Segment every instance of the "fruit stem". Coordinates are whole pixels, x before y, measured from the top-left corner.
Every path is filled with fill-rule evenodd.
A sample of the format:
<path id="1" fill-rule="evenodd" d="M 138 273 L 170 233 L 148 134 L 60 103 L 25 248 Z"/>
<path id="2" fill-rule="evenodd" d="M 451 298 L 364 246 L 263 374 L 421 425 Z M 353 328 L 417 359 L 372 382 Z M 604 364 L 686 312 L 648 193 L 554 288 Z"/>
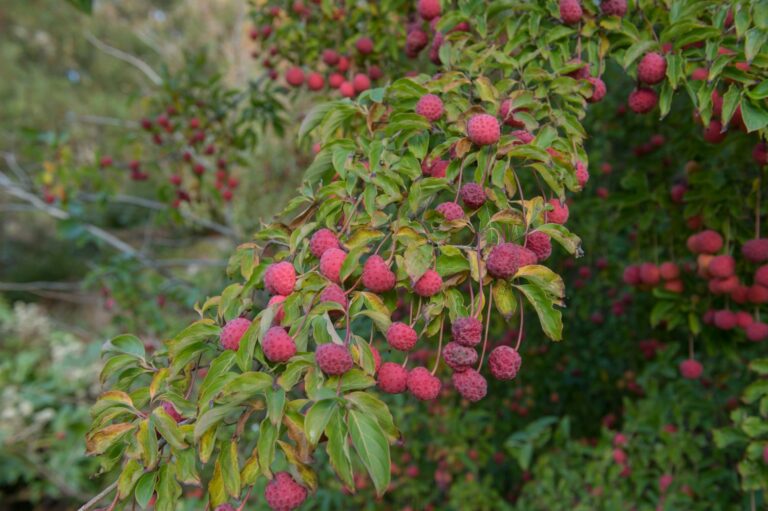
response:
<path id="1" fill-rule="evenodd" d="M 412 314 L 410 325 L 411 328 L 413 328 L 417 321 L 421 311 L 422 305 L 422 299 L 423 298 L 419 297 L 418 306 L 415 315 Z M 413 312 L 412 305 L 413 307 L 413 302 L 411 302 L 411 313 Z M 426 326 L 425 324 L 425 328 L 426 330 Z"/>
<path id="2" fill-rule="evenodd" d="M 762 168 L 758 175 L 758 183 L 756 195 L 755 218 L 755 239 L 760 238 L 760 233 L 761 229 L 760 222 L 761 192 L 762 180 Z"/>
<path id="3" fill-rule="evenodd" d="M 464 160 L 462 160 L 461 168 L 460 169 L 458 182 L 454 199 L 454 203 L 458 203 L 459 194 L 461 189 L 463 178 L 464 164 Z"/>
<path id="4" fill-rule="evenodd" d="M 527 235 L 529 228 L 528 220 L 526 212 L 525 200 L 521 183 L 516 172 L 514 170 L 512 171 L 518 190 L 520 196 L 520 200 L 523 217 L 525 227 L 525 231 L 524 235 Z"/>
<path id="5" fill-rule="evenodd" d="M 244 508 L 251 495 L 252 489 L 253 491 L 253 486 L 249 487 L 247 492 L 239 507 L 238 506 L 237 511 L 243 511 Z"/>
<path id="6" fill-rule="evenodd" d="M 434 366 L 431 372 L 432 375 L 434 376 L 438 368 L 441 356 L 443 337 L 444 322 L 444 318 L 441 318 L 440 328 L 439 333 L 439 341 L 437 355 Z"/>
<path id="7" fill-rule="evenodd" d="M 493 293 L 489 291 L 488 308 L 486 314 L 486 322 L 482 349 L 478 366 L 477 371 L 479 372 L 483 365 L 484 360 L 487 347 L 492 305 L 493 305 Z"/>
<path id="8" fill-rule="evenodd" d="M 352 222 L 355 218 L 355 214 L 357 213 L 357 209 L 365 196 L 362 192 L 355 202 L 355 206 L 352 206 L 352 211 L 349 212 L 349 217 L 345 223 L 344 221 L 344 227 L 341 228 L 341 232 L 349 234 L 349 226 L 352 225 Z"/>
<path id="9" fill-rule="evenodd" d="M 522 339 L 524 328 L 524 315 L 523 302 L 520 293 L 518 293 L 518 305 L 520 312 L 520 316 L 518 328 L 518 337 L 516 342 L 515 351 L 519 351 Z"/>
<path id="10" fill-rule="evenodd" d="M 406 356 L 402 364 L 402 367 L 406 367 L 409 358 L 409 354 L 406 354 Z"/>

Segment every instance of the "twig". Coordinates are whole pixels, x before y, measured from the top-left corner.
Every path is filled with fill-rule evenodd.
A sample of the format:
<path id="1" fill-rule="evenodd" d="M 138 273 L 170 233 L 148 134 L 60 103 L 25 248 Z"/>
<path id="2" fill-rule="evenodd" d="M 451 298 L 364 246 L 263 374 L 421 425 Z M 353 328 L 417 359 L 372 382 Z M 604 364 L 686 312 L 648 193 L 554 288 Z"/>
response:
<path id="1" fill-rule="evenodd" d="M 137 57 L 118 49 L 108 45 L 97 38 L 91 33 L 86 33 L 86 39 L 98 49 L 109 55 L 132 65 L 144 73 L 144 74 L 153 84 L 158 86 L 162 84 L 162 79 L 159 74 L 152 69 L 147 63 Z"/>
<path id="2" fill-rule="evenodd" d="M 111 484 L 78 509 L 77 511 L 88 511 L 101 501 L 105 497 L 113 491 L 119 485 L 117 480 Z"/>

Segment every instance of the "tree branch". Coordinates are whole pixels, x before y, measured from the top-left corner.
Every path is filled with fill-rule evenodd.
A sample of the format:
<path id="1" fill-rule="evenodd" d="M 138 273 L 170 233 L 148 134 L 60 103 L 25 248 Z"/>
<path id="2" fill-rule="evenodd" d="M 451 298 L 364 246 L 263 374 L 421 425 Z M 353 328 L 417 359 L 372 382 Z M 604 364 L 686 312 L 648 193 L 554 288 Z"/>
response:
<path id="1" fill-rule="evenodd" d="M 132 65 L 141 71 L 156 85 L 162 85 L 162 79 L 159 74 L 152 69 L 148 64 L 139 58 L 113 47 L 108 45 L 97 38 L 91 33 L 86 33 L 86 39 L 98 49 L 109 55 Z"/>
<path id="2" fill-rule="evenodd" d="M 78 509 L 77 511 L 87 511 L 94 507 L 97 504 L 106 496 L 114 490 L 118 484 L 117 480 L 111 484 Z"/>

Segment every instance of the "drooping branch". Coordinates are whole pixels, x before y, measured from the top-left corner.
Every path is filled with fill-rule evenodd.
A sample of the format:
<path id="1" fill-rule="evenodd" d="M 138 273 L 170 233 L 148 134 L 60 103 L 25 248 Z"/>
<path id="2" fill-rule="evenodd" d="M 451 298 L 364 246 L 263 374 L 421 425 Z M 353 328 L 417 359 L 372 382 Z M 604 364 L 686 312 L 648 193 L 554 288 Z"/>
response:
<path id="1" fill-rule="evenodd" d="M 85 38 L 98 49 L 111 56 L 130 64 L 140 70 L 153 84 L 158 86 L 162 84 L 162 79 L 159 74 L 152 69 L 147 63 L 135 56 L 108 45 L 97 38 L 93 34 L 88 33 Z"/>

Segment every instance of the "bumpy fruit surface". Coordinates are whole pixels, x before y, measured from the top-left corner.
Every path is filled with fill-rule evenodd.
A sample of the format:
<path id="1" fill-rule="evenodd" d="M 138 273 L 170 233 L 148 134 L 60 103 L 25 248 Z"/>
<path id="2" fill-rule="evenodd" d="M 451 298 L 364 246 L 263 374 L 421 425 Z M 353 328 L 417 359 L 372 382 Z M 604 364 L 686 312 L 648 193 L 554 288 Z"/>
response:
<path id="1" fill-rule="evenodd" d="M 714 254 L 721 250 L 723 246 L 723 239 L 721 235 L 715 231 L 711 230 L 706 230 L 689 237 L 687 244 L 690 251 L 697 254 Z"/>
<path id="2" fill-rule="evenodd" d="M 482 186 L 476 183 L 465 183 L 460 190 L 460 197 L 466 206 L 471 209 L 477 209 L 485 203 L 486 199 L 486 195 Z"/>
<path id="3" fill-rule="evenodd" d="M 762 262 L 768 260 L 768 238 L 761 238 L 757 239 L 753 239 L 746 242 L 742 245 L 741 250 L 745 258 L 751 262 Z"/>
<path id="4" fill-rule="evenodd" d="M 460 219 L 464 217 L 464 212 L 462 208 L 458 203 L 454 202 L 444 202 L 437 206 L 436 211 L 443 215 L 446 220 L 451 221 Z"/>
<path id="5" fill-rule="evenodd" d="M 499 380 L 510 380 L 515 378 L 521 366 L 521 358 L 518 352 L 513 347 L 501 345 L 495 348 L 490 354 L 488 360 L 490 370 L 492 375 Z"/>
<path id="6" fill-rule="evenodd" d="M 694 359 L 686 359 L 680 363 L 679 369 L 682 376 L 687 379 L 698 379 L 701 375 L 703 371 L 703 367 L 701 363 Z"/>
<path id="7" fill-rule="evenodd" d="M 419 0 L 417 9 L 419 14 L 423 19 L 428 21 L 440 16 L 441 12 L 441 7 L 440 0 Z"/>
<path id="8" fill-rule="evenodd" d="M 336 248 L 331 248 L 324 252 L 320 260 L 320 270 L 321 274 L 334 283 L 340 283 L 340 271 L 347 254 L 343 250 Z"/>
<path id="9" fill-rule="evenodd" d="M 424 297 L 430 297 L 440 292 L 443 284 L 442 278 L 435 270 L 429 269 L 424 274 L 413 286 L 414 292 L 418 295 Z"/>
<path id="10" fill-rule="evenodd" d="M 475 402 L 479 401 L 485 397 L 487 393 L 487 382 L 485 378 L 474 369 L 470 369 L 460 372 L 454 372 L 452 376 L 452 383 L 461 396 L 471 402 Z"/>
<path id="11" fill-rule="evenodd" d="M 555 198 L 548 200 L 548 204 L 554 209 L 545 213 L 547 222 L 561 224 L 565 224 L 569 217 L 569 210 L 568 205 Z"/>
<path id="12" fill-rule="evenodd" d="M 586 165 L 580 161 L 576 163 L 575 170 L 575 174 L 577 181 L 578 185 L 583 188 L 589 180 L 589 174 Z"/>
<path id="13" fill-rule="evenodd" d="M 655 52 L 651 52 L 643 56 L 638 65 L 638 80 L 644 83 L 651 84 L 656 84 L 660 82 L 664 79 L 666 73 L 667 65 L 666 61 L 663 55 Z"/>
<path id="14" fill-rule="evenodd" d="M 551 239 L 546 233 L 535 231 L 528 234 L 526 238 L 526 247 L 535 254 L 537 262 L 545 261 L 551 254 L 552 250 Z"/>
<path id="15" fill-rule="evenodd" d="M 610 15 L 622 17 L 626 14 L 627 10 L 627 0 L 602 0 L 600 4 L 601 11 L 605 15 Z"/>
<path id="16" fill-rule="evenodd" d="M 483 327 L 481 321 L 474 317 L 471 316 L 467 317 L 460 317 L 455 320 L 452 325 L 452 334 L 454 341 L 463 346 L 469 347 L 473 347 L 479 344 L 482 339 Z"/>
<path id="17" fill-rule="evenodd" d="M 605 82 L 601 78 L 595 77 L 588 77 L 587 80 L 593 87 L 592 95 L 587 99 L 591 103 L 595 103 L 600 102 L 604 98 L 607 93 L 607 88 Z"/>
<path id="18" fill-rule="evenodd" d="M 436 399 L 439 394 L 441 387 L 440 379 L 433 375 L 425 367 L 416 367 L 409 372 L 407 382 L 407 387 L 411 394 L 421 400 L 426 401 Z"/>
<path id="19" fill-rule="evenodd" d="M 372 255 L 366 262 L 363 267 L 362 280 L 364 286 L 371 291 L 378 293 L 386 292 L 394 288 L 396 281 L 396 277 L 382 257 L 377 255 Z"/>
<path id="20" fill-rule="evenodd" d="M 306 500 L 308 492 L 306 488 L 295 481 L 291 475 L 287 472 L 278 472 L 265 488 L 265 500 L 272 510 L 277 511 L 290 511 L 299 507 Z"/>
<path id="21" fill-rule="evenodd" d="M 717 278 L 725 278 L 731 276 L 735 271 L 735 262 L 734 258 L 728 255 L 720 255 L 712 258 L 707 268 L 710 275 Z"/>
<path id="22" fill-rule="evenodd" d="M 630 94 L 628 102 L 630 108 L 634 113 L 644 114 L 653 110 L 656 106 L 658 102 L 658 94 L 652 89 L 641 87 L 636 89 Z"/>
<path id="23" fill-rule="evenodd" d="M 524 128 L 525 124 L 521 121 L 517 120 L 514 115 L 514 111 L 512 109 L 512 101 L 506 98 L 501 104 L 499 110 L 499 115 L 504 123 L 509 126 L 519 128 Z"/>
<path id="24" fill-rule="evenodd" d="M 405 368 L 398 364 L 390 362 L 386 362 L 382 364 L 377 373 L 377 385 L 384 393 L 395 394 L 404 392 L 407 388 L 408 372 Z"/>
<path id="25" fill-rule="evenodd" d="M 433 122 L 438 120 L 442 117 L 444 110 L 444 106 L 442 100 L 437 95 L 431 94 L 426 94 L 419 99 L 415 107 L 415 112 L 420 115 Z"/>
<path id="26" fill-rule="evenodd" d="M 373 41 L 368 37 L 360 37 L 355 44 L 356 49 L 363 55 L 367 55 L 373 52 L 373 46 L 374 48 Z"/>
<path id="27" fill-rule="evenodd" d="M 341 375 L 349 371 L 353 366 L 353 360 L 349 351 L 346 347 L 332 343 L 326 343 L 317 347 L 315 354 L 316 360 L 322 372 L 327 375 Z"/>
<path id="28" fill-rule="evenodd" d="M 471 117 L 467 123 L 467 133 L 469 138 L 473 143 L 481 146 L 490 145 L 498 142 L 500 135 L 500 128 L 498 120 L 494 116 L 487 114 L 476 114 Z"/>
<path id="29" fill-rule="evenodd" d="M 768 324 L 760 322 L 754 322 L 747 326 L 745 330 L 746 336 L 750 341 L 756 342 L 760 342 L 768 339 Z"/>
<path id="30" fill-rule="evenodd" d="M 271 362 L 285 362 L 295 355 L 296 351 L 296 346 L 293 340 L 283 327 L 271 327 L 266 333 L 262 341 L 262 348 L 265 356 Z"/>
<path id="31" fill-rule="evenodd" d="M 287 296 L 292 293 L 296 282 L 296 273 L 293 266 L 290 262 L 284 261 L 283 262 L 275 263 L 269 266 L 264 275 L 264 282 L 266 290 L 271 294 Z"/>
<path id="32" fill-rule="evenodd" d="M 399 322 L 393 322 L 388 329 L 386 333 L 386 338 L 389 345 L 395 349 L 402 351 L 411 351 L 417 342 L 417 334 L 415 330 L 405 323 Z"/>
<path id="33" fill-rule="evenodd" d="M 323 228 L 314 233 L 310 240 L 310 251 L 315 257 L 320 258 L 328 249 L 335 248 L 340 248 L 339 242 L 335 234 L 327 228 Z"/>
<path id="34" fill-rule="evenodd" d="M 324 288 L 320 295 L 320 302 L 334 302 L 340 304 L 343 309 L 346 309 L 348 302 L 346 295 L 342 289 L 338 285 L 334 284 L 330 284 Z"/>
<path id="35" fill-rule="evenodd" d="M 520 267 L 519 254 L 520 247 L 512 243 L 502 243 L 493 247 L 486 260 L 486 266 L 489 274 L 493 277 L 503 279 L 508 279 L 515 275 Z"/>
<path id="36" fill-rule="evenodd" d="M 561 20 L 567 24 L 576 24 L 580 22 L 583 15 L 583 11 L 580 0 L 560 0 L 559 5 L 559 11 Z"/>
<path id="37" fill-rule="evenodd" d="M 281 303 L 285 301 L 286 297 L 281 295 L 276 295 L 271 297 L 266 306 L 270 307 L 277 304 L 277 306 L 274 312 L 273 320 L 273 324 L 280 324 L 284 318 L 285 314 L 284 307 Z"/>
<path id="38" fill-rule="evenodd" d="M 237 350 L 239 347 L 240 341 L 242 337 L 251 324 L 251 321 L 245 318 L 235 318 L 224 325 L 220 334 L 220 341 L 223 348 L 227 350 Z"/>
<path id="39" fill-rule="evenodd" d="M 457 342 L 449 342 L 443 349 L 443 359 L 448 366 L 455 371 L 463 371 L 468 369 L 477 363 L 478 359 L 478 355 L 474 348 L 461 345 Z"/>

